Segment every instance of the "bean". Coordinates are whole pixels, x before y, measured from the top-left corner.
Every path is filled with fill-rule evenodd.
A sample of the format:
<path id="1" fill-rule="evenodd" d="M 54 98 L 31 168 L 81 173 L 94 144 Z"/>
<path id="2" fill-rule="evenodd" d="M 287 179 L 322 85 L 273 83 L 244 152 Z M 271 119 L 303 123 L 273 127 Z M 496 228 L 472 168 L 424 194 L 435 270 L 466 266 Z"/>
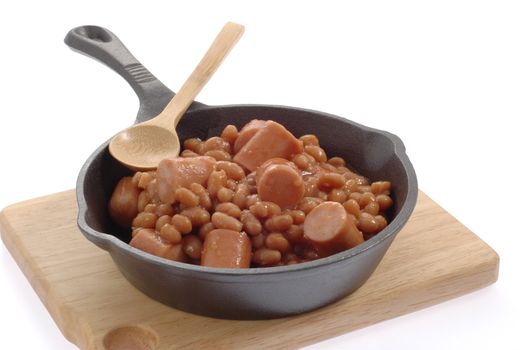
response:
<path id="1" fill-rule="evenodd" d="M 285 212 L 288 214 L 293 218 L 293 223 L 297 225 L 303 223 L 305 219 L 305 214 L 303 211 L 299 210 L 292 210 Z"/>
<path id="2" fill-rule="evenodd" d="M 245 173 L 243 169 L 237 164 L 232 162 L 224 161 L 218 161 L 215 165 L 215 169 L 218 170 L 224 170 L 228 178 L 237 181 L 239 181 L 245 178 Z"/>
<path id="3" fill-rule="evenodd" d="M 364 193 L 371 192 L 371 187 L 368 185 L 360 185 L 358 189 L 360 193 Z"/>
<path id="4" fill-rule="evenodd" d="M 382 194 L 376 196 L 376 202 L 378 202 L 380 209 L 380 211 L 385 211 L 389 209 L 393 204 L 393 201 L 388 195 Z"/>
<path id="5" fill-rule="evenodd" d="M 380 215 L 376 215 L 375 218 L 375 219 L 378 224 L 377 231 L 379 232 L 384 229 L 387 225 L 388 224 L 386 219 L 384 216 Z"/>
<path id="6" fill-rule="evenodd" d="M 301 153 L 295 155 L 292 160 L 297 167 L 302 170 L 306 170 L 311 166 L 312 162 L 310 162 L 308 157 L 305 154 Z"/>
<path id="7" fill-rule="evenodd" d="M 146 189 L 148 185 L 155 177 L 155 175 L 150 172 L 141 172 L 140 175 L 137 185 L 138 187 L 142 189 Z"/>
<path id="8" fill-rule="evenodd" d="M 217 193 L 217 199 L 222 203 L 229 202 L 232 200 L 234 193 L 233 191 L 225 187 L 222 187 Z"/>
<path id="9" fill-rule="evenodd" d="M 328 163 L 336 167 L 344 167 L 345 165 L 345 161 L 343 158 L 339 157 L 333 157 L 328 160 Z"/>
<path id="10" fill-rule="evenodd" d="M 321 147 L 314 145 L 306 145 L 305 148 L 305 152 L 312 156 L 316 161 L 321 163 L 327 161 L 327 157 L 325 152 Z"/>
<path id="11" fill-rule="evenodd" d="M 262 226 L 259 220 L 248 210 L 243 210 L 240 215 L 240 221 L 242 222 L 244 231 L 251 236 L 255 236 L 259 235 L 262 231 Z"/>
<path id="12" fill-rule="evenodd" d="M 303 142 L 304 145 L 312 145 L 319 146 L 319 142 L 318 137 L 312 134 L 307 134 L 300 137 L 299 140 Z"/>
<path id="13" fill-rule="evenodd" d="M 338 173 L 338 169 L 334 166 L 329 163 L 320 163 L 320 168 L 328 171 L 334 173 Z"/>
<path id="14" fill-rule="evenodd" d="M 265 244 L 265 239 L 266 239 L 265 235 L 261 234 L 256 235 L 249 238 L 251 238 L 251 243 L 253 250 L 263 248 Z"/>
<path id="15" fill-rule="evenodd" d="M 347 180 L 354 179 L 358 184 L 359 185 L 368 185 L 368 181 L 364 177 L 359 175 L 355 173 L 349 169 L 347 169 L 347 171 L 343 174 L 346 179 Z"/>
<path id="16" fill-rule="evenodd" d="M 139 193 L 137 207 L 138 212 L 142 212 L 146 206 L 148 204 L 149 204 L 150 199 L 147 191 L 143 191 Z"/>
<path id="17" fill-rule="evenodd" d="M 376 198 L 374 194 L 370 192 L 367 192 L 363 194 L 358 202 L 360 206 L 360 208 L 364 208 L 369 204 L 376 201 Z"/>
<path id="18" fill-rule="evenodd" d="M 265 244 L 267 248 L 280 251 L 281 253 L 285 253 L 286 252 L 290 249 L 290 244 L 288 240 L 280 233 L 271 233 L 266 237 L 265 242 Z"/>
<path id="19" fill-rule="evenodd" d="M 211 220 L 215 227 L 221 229 L 227 229 L 239 232 L 242 230 L 242 223 L 238 220 L 237 219 L 226 214 L 221 212 L 216 212 L 212 215 Z"/>
<path id="20" fill-rule="evenodd" d="M 229 143 L 232 148 L 239 134 L 237 127 L 234 125 L 227 125 L 224 129 L 221 134 L 221 138 L 222 138 Z"/>
<path id="21" fill-rule="evenodd" d="M 332 189 L 327 198 L 329 201 L 340 202 L 338 203 L 343 203 L 346 201 L 347 197 L 347 195 L 344 190 L 340 189 Z"/>
<path id="22" fill-rule="evenodd" d="M 250 194 L 252 195 L 248 195 L 245 200 L 245 206 L 248 207 L 249 207 L 261 201 L 258 195 L 256 194 Z"/>
<path id="23" fill-rule="evenodd" d="M 270 266 L 275 265 L 279 263 L 281 259 L 281 255 L 280 251 L 266 248 L 260 248 L 255 251 L 252 259 L 255 264 L 262 266 Z"/>
<path id="24" fill-rule="evenodd" d="M 231 161 L 232 157 L 231 157 L 230 153 L 227 152 L 222 150 L 211 150 L 204 153 L 205 156 L 209 156 L 217 160 L 218 161 Z"/>
<path id="25" fill-rule="evenodd" d="M 190 190 L 186 188 L 182 187 L 179 187 L 175 192 L 175 200 L 181 203 L 185 208 L 193 207 L 197 206 L 199 203 L 199 197 Z"/>
<path id="26" fill-rule="evenodd" d="M 187 234 L 191 232 L 192 230 L 192 222 L 189 217 L 179 214 L 177 214 L 172 217 L 171 222 L 174 227 L 182 234 Z"/>
<path id="27" fill-rule="evenodd" d="M 351 198 L 352 199 L 350 199 L 343 203 L 343 205 L 348 214 L 350 214 L 356 218 L 358 218 L 360 214 L 360 207 L 357 201 L 356 200 Z"/>
<path id="28" fill-rule="evenodd" d="M 163 225 L 160 231 L 160 236 L 164 239 L 168 241 L 173 244 L 177 244 L 182 241 L 180 240 L 182 239 L 181 234 L 174 226 L 168 223 L 164 224 L 166 225 Z"/>
<path id="29" fill-rule="evenodd" d="M 151 213 L 155 214 L 157 211 L 157 205 L 152 203 L 148 204 L 147 204 L 144 209 L 144 212 Z"/>
<path id="30" fill-rule="evenodd" d="M 358 192 L 354 192 L 350 194 L 349 193 L 349 198 L 353 199 L 359 203 L 363 195 L 362 193 Z"/>
<path id="31" fill-rule="evenodd" d="M 196 182 L 189 184 L 189 188 L 194 194 L 199 195 L 205 193 L 206 193 L 206 191 L 205 187 L 198 183 L 194 183 Z"/>
<path id="32" fill-rule="evenodd" d="M 148 212 L 141 212 L 133 219 L 132 223 L 132 227 L 153 228 L 151 229 L 155 228 L 155 226 L 157 219 L 158 218 L 156 214 Z"/>
<path id="33" fill-rule="evenodd" d="M 256 217 L 261 218 L 266 218 L 270 217 L 274 215 L 279 215 L 281 212 L 281 208 L 277 205 L 274 203 L 266 201 L 259 201 L 261 202 L 257 202 L 249 207 L 250 210 Z"/>
<path id="34" fill-rule="evenodd" d="M 358 218 L 358 229 L 365 233 L 376 233 L 378 228 L 378 223 L 375 219 L 375 217 L 368 213 L 362 212 Z"/>
<path id="35" fill-rule="evenodd" d="M 285 231 L 284 236 L 291 242 L 299 242 L 299 241 L 303 240 L 304 233 L 302 225 L 292 225 L 289 229 Z"/>
<path id="36" fill-rule="evenodd" d="M 187 150 L 183 150 L 180 154 L 181 157 L 188 158 L 197 157 L 200 155 L 190 150 L 186 149 Z"/>
<path id="37" fill-rule="evenodd" d="M 379 204 L 375 201 L 368 203 L 363 209 L 363 211 L 372 215 L 375 216 L 379 213 Z"/>
<path id="38" fill-rule="evenodd" d="M 240 209 L 242 209 L 246 208 L 246 199 L 249 194 L 249 189 L 247 185 L 245 184 L 240 183 L 237 187 L 233 197 L 233 203 L 237 205 Z"/>
<path id="39" fill-rule="evenodd" d="M 321 189 L 326 189 L 339 188 L 343 187 L 345 183 L 345 179 L 343 175 L 336 173 L 327 173 L 320 175 L 318 182 L 318 187 Z"/>
<path id="40" fill-rule="evenodd" d="M 306 215 L 313 209 L 318 205 L 323 202 L 321 199 L 314 197 L 304 197 L 298 206 L 298 209 L 304 212 Z"/>
<path id="41" fill-rule="evenodd" d="M 191 183 L 189 187 L 192 192 L 198 196 L 199 200 L 199 205 L 204 208 L 208 210 L 211 209 L 212 205 L 212 201 L 208 193 L 205 188 L 201 185 L 197 183 Z"/>
<path id="42" fill-rule="evenodd" d="M 375 195 L 386 194 L 388 195 L 390 191 L 391 186 L 391 182 L 389 181 L 378 181 L 371 184 L 371 190 Z"/>
<path id="43" fill-rule="evenodd" d="M 187 208 L 183 210 L 182 210 L 180 214 L 189 218 L 192 224 L 192 226 L 197 227 L 201 226 L 205 224 L 210 221 L 210 215 L 208 211 L 202 208 L 198 207 L 190 207 L 192 208 Z"/>
<path id="44" fill-rule="evenodd" d="M 305 192 L 304 197 L 315 197 L 317 196 L 319 191 L 318 186 L 318 177 L 314 176 L 309 176 L 305 181 L 304 179 Z"/>
<path id="45" fill-rule="evenodd" d="M 227 180 L 226 171 L 222 170 L 217 171 L 212 171 L 212 172 L 209 177 L 207 183 L 207 187 L 208 191 L 211 196 L 215 197 L 220 188 L 227 186 Z"/>
<path id="46" fill-rule="evenodd" d="M 156 209 L 156 213 L 158 216 L 169 215 L 173 215 L 173 209 L 172 205 L 163 203 L 162 203 L 158 205 Z"/>
<path id="47" fill-rule="evenodd" d="M 355 192 L 358 192 L 359 185 L 356 179 L 348 179 L 350 180 L 346 180 L 346 181 L 343 188 L 346 192 L 348 195 Z"/>
<path id="48" fill-rule="evenodd" d="M 183 250 L 186 255 L 193 259 L 198 259 L 201 257 L 202 243 L 200 239 L 197 236 L 193 235 L 188 235 L 183 238 Z"/>
<path id="49" fill-rule="evenodd" d="M 209 210 L 212 208 L 213 204 L 212 200 L 209 195 L 208 192 L 202 193 L 204 194 L 199 195 L 199 205 L 204 208 L 204 209 Z"/>
<path id="50" fill-rule="evenodd" d="M 155 229 L 158 232 L 160 232 L 162 227 L 166 224 L 169 223 L 171 223 L 172 217 L 169 215 L 163 215 L 158 218 L 156 222 Z"/>
<path id="51" fill-rule="evenodd" d="M 269 218 L 265 221 L 265 229 L 270 232 L 281 232 L 285 231 L 290 228 L 293 223 L 293 217 L 287 214 L 282 214 L 280 215 L 275 215 Z"/>
<path id="52" fill-rule="evenodd" d="M 237 219 L 239 219 L 241 215 L 241 211 L 239 207 L 233 203 L 229 202 L 227 203 L 222 203 L 218 204 L 215 208 L 216 212 L 221 212 L 226 214 Z"/>
<path id="53" fill-rule="evenodd" d="M 191 138 L 184 141 L 184 148 L 191 151 L 197 153 L 195 154 L 201 155 L 204 153 L 202 152 L 203 146 L 203 142 L 198 138 Z"/>
<path id="54" fill-rule="evenodd" d="M 215 136 L 210 138 L 206 140 L 203 144 L 202 150 L 203 154 L 209 151 L 216 150 L 221 150 L 227 152 L 225 153 L 230 153 L 231 149 L 230 144 L 226 141 L 220 137 Z"/>

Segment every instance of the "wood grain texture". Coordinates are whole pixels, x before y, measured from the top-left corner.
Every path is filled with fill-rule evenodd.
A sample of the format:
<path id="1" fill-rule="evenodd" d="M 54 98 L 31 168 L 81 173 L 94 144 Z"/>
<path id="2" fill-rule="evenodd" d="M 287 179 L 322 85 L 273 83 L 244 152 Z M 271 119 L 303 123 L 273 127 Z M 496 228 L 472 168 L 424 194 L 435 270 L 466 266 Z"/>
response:
<path id="1" fill-rule="evenodd" d="M 48 310 L 65 337 L 82 349 L 140 350 L 194 348 L 241 349 L 264 348 L 283 349 L 296 348 L 324 340 L 360 328 L 430 306 L 486 286 L 496 281 L 498 276 L 499 258 L 495 251 L 420 191 L 416 208 L 408 223 L 400 233 L 377 269 L 365 285 L 353 294 L 327 307 L 300 316 L 264 321 L 235 321 L 214 319 L 185 313 L 165 306 L 146 297 L 133 287 L 121 276 L 108 254 L 87 241 L 76 227 L 77 210 L 74 191 L 72 190 L 8 206 L 0 215 L 0 230 L 5 244 Z"/>

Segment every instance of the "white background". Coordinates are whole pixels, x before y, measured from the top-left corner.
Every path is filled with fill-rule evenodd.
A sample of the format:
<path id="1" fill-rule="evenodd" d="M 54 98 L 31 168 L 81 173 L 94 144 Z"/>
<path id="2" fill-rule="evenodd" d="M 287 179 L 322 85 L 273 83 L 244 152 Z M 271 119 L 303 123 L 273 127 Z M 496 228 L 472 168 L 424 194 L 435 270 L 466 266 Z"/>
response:
<path id="1" fill-rule="evenodd" d="M 226 20 L 235 21 L 246 25 L 245 35 L 197 99 L 208 104 L 251 103 L 283 104 L 325 111 L 395 133 L 403 139 L 419 178 L 419 187 L 496 250 L 501 257 L 500 278 L 493 286 L 439 305 L 313 345 L 309 349 L 495 349 L 523 349 L 526 303 L 524 281 L 526 186 L 525 170 L 526 64 L 526 4 L 520 1 L 345 1 L 289 2 L 268 0 L 263 2 L 236 1 L 149 2 L 117 1 L 13 1 L 0 4 L 1 67 L 0 84 L 0 208 L 19 201 L 73 188 L 80 167 L 95 147 L 134 120 L 138 104 L 133 92 L 121 78 L 99 63 L 69 50 L 61 41 L 70 28 L 84 24 L 99 24 L 115 32 L 138 59 L 168 86 L 177 91 Z M 0 244 L 0 325 L 3 349 L 75 349 L 62 336 L 4 246 Z"/>

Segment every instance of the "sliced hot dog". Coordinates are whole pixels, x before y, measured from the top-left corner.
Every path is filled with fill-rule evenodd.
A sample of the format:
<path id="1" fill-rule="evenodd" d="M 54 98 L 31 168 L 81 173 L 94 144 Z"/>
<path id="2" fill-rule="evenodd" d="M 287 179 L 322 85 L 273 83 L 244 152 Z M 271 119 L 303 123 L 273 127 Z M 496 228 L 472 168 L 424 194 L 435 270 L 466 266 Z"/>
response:
<path id="1" fill-rule="evenodd" d="M 201 265 L 210 267 L 231 268 L 247 268 L 250 266 L 251 254 L 251 243 L 246 233 L 223 229 L 216 229 L 209 232 L 206 236 L 201 257 Z"/>
<path id="2" fill-rule="evenodd" d="M 200 157 L 181 158 L 183 157 L 163 159 L 158 165 L 156 178 L 157 182 L 159 197 L 162 202 L 167 204 L 171 204 L 175 202 L 175 191 L 180 187 L 187 187 L 194 182 L 204 185 L 213 169 L 216 161 L 214 158 L 206 156 L 198 156 Z"/>
<path id="3" fill-rule="evenodd" d="M 154 255 L 172 260 L 184 262 L 188 259 L 187 258 L 182 249 L 182 245 L 180 244 L 174 245 L 164 240 L 152 229 L 141 229 L 132 239 L 129 244 L 136 248 Z"/>
<path id="4" fill-rule="evenodd" d="M 265 125 L 258 130 L 255 134 L 239 151 L 234 157 L 233 160 L 251 171 L 253 171 L 266 161 L 272 158 L 281 158 L 290 159 L 293 155 L 302 152 L 302 143 L 298 140 L 282 125 L 273 121 L 267 121 Z"/>
<path id="5" fill-rule="evenodd" d="M 306 217 L 304 223 L 304 233 L 306 238 L 310 240 L 319 251 L 321 255 L 326 256 L 354 247 L 364 241 L 362 233 L 356 227 L 354 221 L 350 219 L 345 209 L 340 203 L 334 202 L 323 202 L 310 211 Z"/>
<path id="6" fill-rule="evenodd" d="M 237 138 L 234 144 L 234 155 L 255 135 L 268 121 L 255 119 L 248 123 L 241 129 Z"/>
<path id="7" fill-rule="evenodd" d="M 258 179 L 270 165 L 283 164 L 288 165 L 297 170 L 299 174 L 299 170 L 297 167 L 293 162 L 283 158 L 272 158 L 268 160 L 267 160 L 256 169 L 256 182 Z"/>
<path id="8" fill-rule="evenodd" d="M 123 177 L 118 183 L 114 190 L 109 203 L 109 212 L 112 219 L 120 226 L 129 228 L 138 211 L 138 198 L 140 191 L 136 184 L 133 183 L 132 177 Z"/>
<path id="9" fill-rule="evenodd" d="M 276 203 L 282 208 L 293 208 L 303 197 L 305 192 L 305 188 L 302 177 L 294 164 L 282 158 L 276 158 L 268 161 L 258 168 L 256 172 L 256 184 L 259 197 L 264 201 L 268 201 Z"/>

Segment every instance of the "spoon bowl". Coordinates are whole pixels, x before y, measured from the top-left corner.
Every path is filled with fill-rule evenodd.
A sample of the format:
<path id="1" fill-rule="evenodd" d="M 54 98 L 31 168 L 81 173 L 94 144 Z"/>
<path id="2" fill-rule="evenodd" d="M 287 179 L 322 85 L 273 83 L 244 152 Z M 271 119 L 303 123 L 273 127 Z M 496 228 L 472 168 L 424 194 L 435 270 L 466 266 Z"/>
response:
<path id="1" fill-rule="evenodd" d="M 178 156 L 180 151 L 180 144 L 176 129 L 177 124 L 197 95 L 206 84 L 244 32 L 244 26 L 229 21 L 222 29 L 206 53 L 192 73 L 187 79 L 179 91 L 171 100 L 162 112 L 156 117 L 146 122 L 134 125 L 117 134 L 110 142 L 109 150 L 112 156 L 128 168 L 137 171 L 155 169 L 160 161 L 165 158 Z"/>
<path id="2" fill-rule="evenodd" d="M 163 159 L 177 156 L 180 151 L 180 142 L 177 134 L 161 126 L 153 124 L 139 124 L 123 131 L 114 137 L 109 146 L 110 153 L 122 163 L 135 171 L 155 168 L 159 162 Z"/>

